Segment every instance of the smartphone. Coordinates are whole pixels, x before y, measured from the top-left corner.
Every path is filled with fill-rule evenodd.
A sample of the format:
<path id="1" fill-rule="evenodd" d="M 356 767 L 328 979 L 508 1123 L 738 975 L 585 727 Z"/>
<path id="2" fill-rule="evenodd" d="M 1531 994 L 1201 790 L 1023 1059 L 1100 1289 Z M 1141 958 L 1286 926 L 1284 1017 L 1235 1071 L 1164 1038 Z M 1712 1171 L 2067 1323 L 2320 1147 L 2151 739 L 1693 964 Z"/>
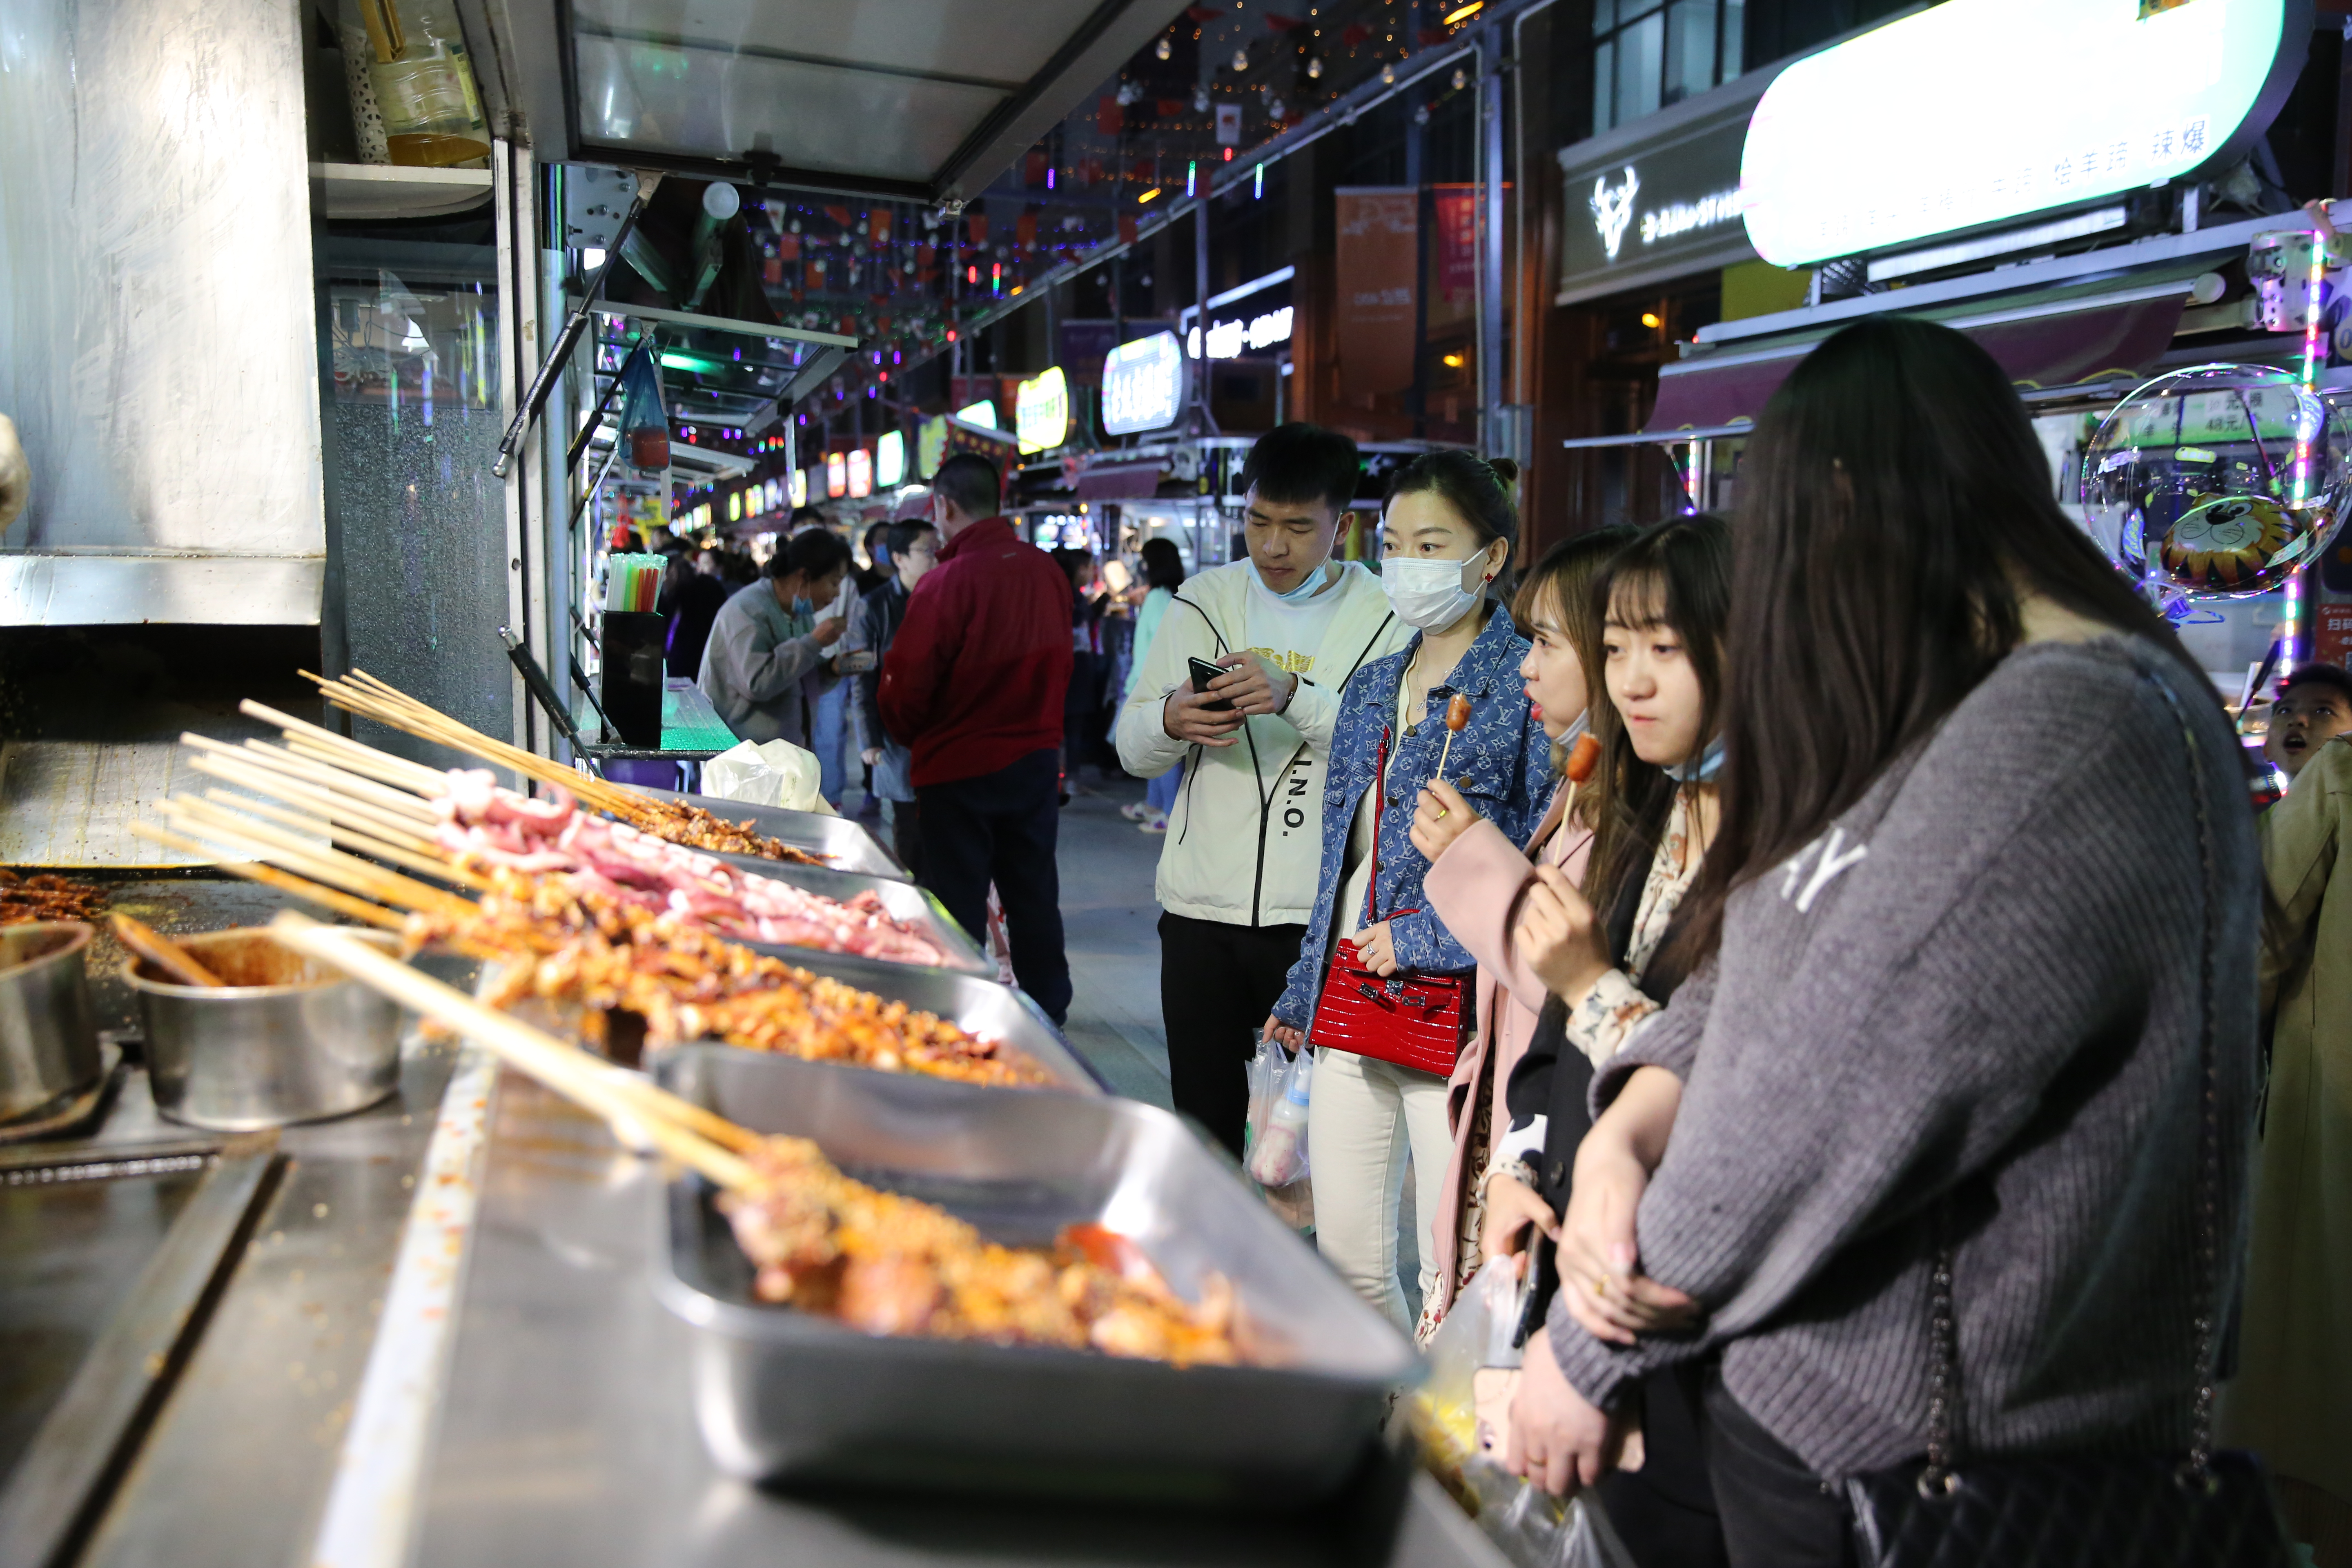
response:
<path id="1" fill-rule="evenodd" d="M 1196 657 L 1189 658 L 1192 684 L 1194 693 L 1205 693 L 1211 682 L 1228 672 L 1222 667 Z M 1234 711 L 1234 703 L 1229 700 L 1222 700 L 1202 705 L 1208 711 Z"/>

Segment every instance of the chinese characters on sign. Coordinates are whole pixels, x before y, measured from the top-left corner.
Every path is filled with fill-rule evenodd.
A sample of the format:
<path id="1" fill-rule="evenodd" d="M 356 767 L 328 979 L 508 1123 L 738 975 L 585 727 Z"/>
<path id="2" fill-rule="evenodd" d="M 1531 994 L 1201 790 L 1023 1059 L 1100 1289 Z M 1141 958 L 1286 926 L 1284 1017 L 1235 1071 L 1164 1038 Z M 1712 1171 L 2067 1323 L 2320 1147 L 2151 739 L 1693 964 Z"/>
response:
<path id="1" fill-rule="evenodd" d="M 1412 384 L 1414 372 L 1420 192 L 1413 188 L 1341 188 L 1335 193 L 1338 237 L 1335 258 L 1337 347 L 1342 382 L 1359 393 L 1393 392 Z"/>
<path id="2" fill-rule="evenodd" d="M 1124 435 L 1159 429 L 1173 423 L 1181 410 L 1183 372 L 1181 353 L 1174 333 L 1163 331 L 1118 346 L 1104 359 L 1102 384 L 1102 420 L 1106 434 Z"/>

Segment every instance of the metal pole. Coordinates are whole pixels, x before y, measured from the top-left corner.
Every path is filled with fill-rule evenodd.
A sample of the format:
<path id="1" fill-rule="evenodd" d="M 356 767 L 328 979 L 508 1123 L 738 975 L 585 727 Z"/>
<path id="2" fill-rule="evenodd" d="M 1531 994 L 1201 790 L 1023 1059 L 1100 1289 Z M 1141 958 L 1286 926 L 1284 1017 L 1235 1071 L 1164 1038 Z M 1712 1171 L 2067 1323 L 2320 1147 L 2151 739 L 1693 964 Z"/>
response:
<path id="1" fill-rule="evenodd" d="M 1199 336 L 1199 352 L 1193 366 L 1193 395 L 1198 431 L 1212 434 L 1221 433 L 1211 410 L 1209 371 L 1209 327 L 1206 300 L 1209 290 L 1209 238 L 1208 234 L 1209 199 L 1204 196 L 1196 201 L 1193 208 L 1194 236 L 1195 330 Z"/>
<path id="2" fill-rule="evenodd" d="M 530 386 L 501 441 L 492 468 L 495 477 L 505 479 L 528 429 L 542 409 L 563 366 L 576 348 L 591 320 L 593 306 L 611 268 L 620 261 L 621 251 L 659 184 L 659 174 L 640 173 L 637 190 L 595 274 L 587 281 L 581 302 L 569 317 L 554 346 L 542 362 Z"/>
<path id="3" fill-rule="evenodd" d="M 1503 295 L 1502 237 L 1504 206 L 1502 30 L 1491 23 L 1483 29 L 1478 46 L 1479 84 L 1481 212 L 1479 233 L 1477 322 L 1481 441 L 1488 456 L 1517 456 L 1507 449 L 1515 444 L 1503 426 Z"/>

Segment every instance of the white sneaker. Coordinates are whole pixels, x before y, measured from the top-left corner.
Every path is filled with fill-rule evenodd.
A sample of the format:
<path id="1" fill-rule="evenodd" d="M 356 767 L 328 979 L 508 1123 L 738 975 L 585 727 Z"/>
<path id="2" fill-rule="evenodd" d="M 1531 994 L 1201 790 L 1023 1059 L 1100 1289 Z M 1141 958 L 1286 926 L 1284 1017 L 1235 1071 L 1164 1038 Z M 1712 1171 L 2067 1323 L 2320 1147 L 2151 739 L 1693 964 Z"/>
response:
<path id="1" fill-rule="evenodd" d="M 1149 803 L 1138 801 L 1118 807 L 1121 816 L 1131 821 L 1141 822 L 1149 819 L 1152 813 Z"/>
<path id="2" fill-rule="evenodd" d="M 1147 834 L 1157 835 L 1164 835 L 1168 829 L 1168 819 L 1164 815 L 1153 814 L 1139 823 L 1139 830 Z"/>

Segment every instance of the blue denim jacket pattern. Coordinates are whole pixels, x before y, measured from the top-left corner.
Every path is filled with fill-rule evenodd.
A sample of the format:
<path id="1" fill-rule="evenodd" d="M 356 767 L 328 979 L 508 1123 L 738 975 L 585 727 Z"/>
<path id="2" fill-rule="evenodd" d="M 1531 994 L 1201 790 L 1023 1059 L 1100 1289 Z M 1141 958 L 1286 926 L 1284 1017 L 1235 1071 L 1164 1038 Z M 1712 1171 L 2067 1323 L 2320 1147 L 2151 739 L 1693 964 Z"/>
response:
<path id="1" fill-rule="evenodd" d="M 1472 699 L 1471 721 L 1454 740 L 1445 764 L 1447 781 L 1514 843 L 1523 843 L 1537 825 L 1549 792 L 1549 739 L 1532 713 L 1518 670 L 1530 647 L 1499 606 L 1446 680 L 1431 689 L 1426 718 L 1413 735 L 1389 734 L 1389 749 L 1396 758 L 1379 828 L 1380 858 L 1373 879 L 1375 908 L 1390 923 L 1399 964 L 1423 973 L 1474 971 L 1476 961 L 1424 906 L 1422 884 L 1429 864 L 1409 838 L 1419 791 L 1434 775 L 1447 733 L 1443 717 L 1453 694 Z M 1331 946 L 1335 904 L 1344 882 L 1348 843 L 1360 798 L 1372 786 L 1383 734 L 1393 730 L 1399 685 L 1423 638 L 1417 635 L 1403 651 L 1364 664 L 1346 686 L 1327 771 L 1318 897 L 1300 953 L 1274 1012 L 1285 1025 L 1304 1028 L 1309 1022 Z"/>

